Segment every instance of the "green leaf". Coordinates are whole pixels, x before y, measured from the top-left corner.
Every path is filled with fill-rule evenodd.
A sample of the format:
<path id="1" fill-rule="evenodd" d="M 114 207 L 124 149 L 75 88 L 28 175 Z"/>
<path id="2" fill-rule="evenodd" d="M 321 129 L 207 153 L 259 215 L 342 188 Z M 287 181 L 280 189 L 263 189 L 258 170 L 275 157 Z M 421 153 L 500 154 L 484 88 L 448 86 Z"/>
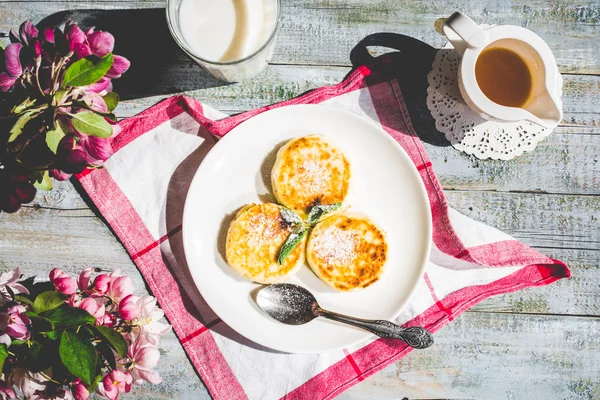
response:
<path id="1" fill-rule="evenodd" d="M 107 112 L 109 113 L 105 113 L 95 110 L 89 105 L 86 102 L 78 100 L 74 100 L 72 104 L 78 107 L 83 108 L 101 116 L 107 118 L 113 122 L 116 122 L 116 117 L 113 113 Z"/>
<path id="2" fill-rule="evenodd" d="M 27 343 L 27 341 L 19 340 L 12 340 L 11 345 L 12 346 L 19 346 Z"/>
<path id="3" fill-rule="evenodd" d="M 26 124 L 37 116 L 41 112 L 38 110 L 29 110 L 22 113 L 11 129 L 10 132 L 9 142 L 13 142 L 22 132 Z"/>
<path id="4" fill-rule="evenodd" d="M 307 218 L 307 223 L 310 225 L 314 225 L 319 222 L 322 216 L 327 213 L 337 210 L 343 203 L 336 203 L 329 205 L 315 205 L 311 210 Z"/>
<path id="5" fill-rule="evenodd" d="M 86 324 L 91 324 L 95 323 L 95 318 L 86 311 L 79 308 L 73 308 L 65 305 L 53 310 L 45 312 L 42 316 L 46 318 L 52 322 L 56 328 L 62 328 L 75 327 Z"/>
<path id="6" fill-rule="evenodd" d="M 301 217 L 291 210 L 285 207 L 282 207 L 280 211 L 281 216 L 285 222 L 291 225 L 296 225 L 300 223 L 302 223 L 302 221 Z"/>
<path id="7" fill-rule="evenodd" d="M 29 305 L 33 305 L 33 303 L 26 295 L 20 294 L 16 294 L 14 298 L 14 300 L 20 303 L 24 303 Z"/>
<path id="8" fill-rule="evenodd" d="M 117 93 L 113 92 L 108 92 L 103 98 L 105 102 L 109 112 L 112 112 L 117 106 L 120 100 L 120 98 Z"/>
<path id="9" fill-rule="evenodd" d="M 90 85 L 100 80 L 110 69 L 114 61 L 114 57 L 111 52 L 103 57 L 95 64 L 88 59 L 84 58 L 79 60 L 74 63 L 66 70 L 63 82 L 63 86 L 85 86 Z"/>
<path id="10" fill-rule="evenodd" d="M 24 313 L 33 320 L 33 326 L 36 332 L 44 332 L 55 329 L 53 322 L 46 318 L 41 316 L 34 312 L 30 311 Z"/>
<path id="11" fill-rule="evenodd" d="M 51 330 L 53 331 L 45 332 L 45 336 L 49 339 L 52 340 L 56 340 L 60 338 L 62 331 L 60 330 Z"/>
<path id="12" fill-rule="evenodd" d="M 94 347 L 90 342 L 79 337 L 76 333 L 67 330 L 62 333 L 59 348 L 59 353 L 62 363 L 67 367 L 68 371 L 89 385 L 96 375 L 96 360 L 97 354 Z"/>
<path id="13" fill-rule="evenodd" d="M 281 265 L 285 259 L 294 249 L 302 240 L 307 233 L 308 229 L 302 224 L 298 224 L 290 234 L 282 246 L 280 250 L 277 258 L 277 262 Z"/>
<path id="14" fill-rule="evenodd" d="M 71 114 L 73 127 L 81 133 L 102 138 L 106 138 L 111 136 L 113 132 L 112 127 L 105 119 L 105 118 L 91 111 L 83 111 L 76 114 Z"/>
<path id="15" fill-rule="evenodd" d="M 35 300 L 33 304 L 33 310 L 39 314 L 48 311 L 53 310 L 59 307 L 65 303 L 66 297 L 65 295 L 59 292 L 55 291 L 47 291 L 38 295 Z"/>
<path id="16" fill-rule="evenodd" d="M 103 377 L 102 378 L 102 374 L 98 374 L 94 379 L 91 384 L 87 388 L 90 393 L 92 393 L 95 391 Z"/>
<path id="17" fill-rule="evenodd" d="M 61 104 L 61 103 L 65 97 L 66 93 L 67 95 L 67 90 L 63 89 L 58 89 L 60 90 L 57 90 L 54 96 L 54 100 L 53 105 L 56 105 L 54 106 Z"/>
<path id="18" fill-rule="evenodd" d="M 4 363 L 6 359 L 8 356 L 8 348 L 6 344 L 2 343 L 1 345 L 0 343 L 0 374 L 1 374 L 3 369 Z"/>
<path id="19" fill-rule="evenodd" d="M 127 343 L 123 337 L 120 333 L 113 330 L 104 326 L 92 326 L 92 330 L 97 337 L 102 340 L 106 342 L 116 351 L 120 358 L 124 358 L 127 354 Z"/>
<path id="20" fill-rule="evenodd" d="M 44 170 L 41 176 L 41 182 L 35 181 L 34 184 L 35 187 L 43 190 L 48 191 L 52 190 L 53 185 L 52 180 L 51 180 L 49 175 L 49 171 L 45 171 Z"/>
<path id="21" fill-rule="evenodd" d="M 28 96 L 28 98 L 18 105 L 13 106 L 12 110 L 11 108 L 11 113 L 14 115 L 18 115 L 30 108 L 36 103 L 36 99 L 31 100 Z"/>
<path id="22" fill-rule="evenodd" d="M 60 142 L 65 135 L 65 133 L 62 129 L 61 124 L 56 124 L 54 130 L 47 131 L 45 140 L 48 147 L 52 152 L 52 153 L 57 154 L 58 146 Z"/>

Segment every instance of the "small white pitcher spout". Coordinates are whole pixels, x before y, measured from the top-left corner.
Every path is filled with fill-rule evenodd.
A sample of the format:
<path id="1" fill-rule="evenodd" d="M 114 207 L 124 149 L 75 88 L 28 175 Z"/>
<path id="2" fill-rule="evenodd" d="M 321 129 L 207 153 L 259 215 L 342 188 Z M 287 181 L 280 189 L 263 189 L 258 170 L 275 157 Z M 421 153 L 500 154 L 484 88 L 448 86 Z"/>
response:
<path id="1" fill-rule="evenodd" d="M 523 109 L 529 115 L 526 119 L 532 122 L 540 125 L 546 128 L 553 128 L 559 124 L 562 119 L 562 109 L 560 97 L 556 95 L 552 95 L 546 90 L 535 99 L 529 102 Z"/>

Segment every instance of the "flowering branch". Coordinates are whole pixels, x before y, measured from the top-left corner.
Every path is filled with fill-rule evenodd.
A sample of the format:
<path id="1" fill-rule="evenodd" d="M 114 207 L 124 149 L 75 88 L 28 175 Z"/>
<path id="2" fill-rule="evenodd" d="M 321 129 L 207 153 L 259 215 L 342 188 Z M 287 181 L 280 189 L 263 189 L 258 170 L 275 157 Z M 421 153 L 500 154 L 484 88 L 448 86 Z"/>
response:
<path id="1" fill-rule="evenodd" d="M 112 79 L 118 78 L 129 69 L 130 63 L 126 58 L 113 54 L 114 38 L 110 33 L 91 28 L 85 31 L 72 22 L 67 22 L 63 30 L 50 28 L 40 31 L 29 20 L 19 27 L 19 32 L 11 31 L 10 35 L 11 44 L 4 49 L 4 65 L 0 65 L 0 129 L 0 168 L 0 185 L 4 190 L 0 195 L 0 211 L 15 212 L 25 203 L 32 201 L 38 189 L 48 190 L 52 189 L 52 179 L 65 180 L 87 168 L 99 168 L 113 154 L 109 139 L 119 131 L 113 112 L 119 101 L 119 96 L 112 92 Z"/>
<path id="2" fill-rule="evenodd" d="M 164 314 L 157 306 L 155 297 L 149 296 L 138 297 L 133 295 L 133 283 L 130 277 L 120 275 L 120 269 L 108 274 L 92 275 L 100 270 L 90 268 L 83 270 L 76 279 L 59 269 L 53 269 L 49 274 L 50 282 L 34 282 L 33 278 L 20 281 L 20 269 L 16 269 L 0 275 L 0 399 L 13 399 L 19 392 L 27 399 L 66 399 L 85 400 L 94 392 L 111 400 L 118 399 L 119 394 L 131 391 L 132 386 L 147 382 L 154 384 L 162 382 L 160 376 L 154 371 L 160 356 L 158 348 L 161 336 L 170 331 L 171 327 L 161 322 Z"/>

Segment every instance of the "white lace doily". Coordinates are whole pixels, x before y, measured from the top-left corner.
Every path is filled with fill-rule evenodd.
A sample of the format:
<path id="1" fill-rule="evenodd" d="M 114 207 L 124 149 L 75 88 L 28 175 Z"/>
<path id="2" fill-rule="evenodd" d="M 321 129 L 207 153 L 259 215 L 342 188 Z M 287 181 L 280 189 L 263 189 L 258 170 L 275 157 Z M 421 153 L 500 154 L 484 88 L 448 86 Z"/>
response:
<path id="1" fill-rule="evenodd" d="M 458 85 L 458 68 L 460 61 L 460 56 L 449 43 L 437 52 L 432 71 L 428 74 L 427 105 L 436 122 L 436 128 L 445 135 L 454 148 L 482 159 L 495 159 L 508 160 L 534 149 L 540 141 L 553 131 L 527 121 L 511 122 L 504 123 L 486 120 L 469 108 L 463 101 Z M 559 83 L 558 87 L 562 89 L 562 77 L 558 74 Z"/>

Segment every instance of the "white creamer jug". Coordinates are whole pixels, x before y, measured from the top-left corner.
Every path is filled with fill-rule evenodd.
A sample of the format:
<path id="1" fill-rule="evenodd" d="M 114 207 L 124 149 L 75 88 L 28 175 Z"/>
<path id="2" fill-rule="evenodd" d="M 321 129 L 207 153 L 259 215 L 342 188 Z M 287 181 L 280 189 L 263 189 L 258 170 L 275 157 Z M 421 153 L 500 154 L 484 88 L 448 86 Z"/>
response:
<path id="1" fill-rule="evenodd" d="M 484 118 L 504 122 L 527 120 L 547 128 L 554 128 L 562 119 L 561 87 L 562 82 L 553 54 L 544 40 L 530 30 L 518 26 L 502 25 L 483 29 L 467 16 L 459 12 L 455 12 L 444 22 L 444 32 L 450 42 L 462 56 L 458 74 L 460 91 L 467 105 Z M 526 65 L 530 75 L 530 90 L 526 101 L 518 107 L 505 106 L 493 101 L 483 92 L 477 80 L 476 73 L 477 60 L 484 50 L 497 48 L 511 51 L 517 54 Z"/>

